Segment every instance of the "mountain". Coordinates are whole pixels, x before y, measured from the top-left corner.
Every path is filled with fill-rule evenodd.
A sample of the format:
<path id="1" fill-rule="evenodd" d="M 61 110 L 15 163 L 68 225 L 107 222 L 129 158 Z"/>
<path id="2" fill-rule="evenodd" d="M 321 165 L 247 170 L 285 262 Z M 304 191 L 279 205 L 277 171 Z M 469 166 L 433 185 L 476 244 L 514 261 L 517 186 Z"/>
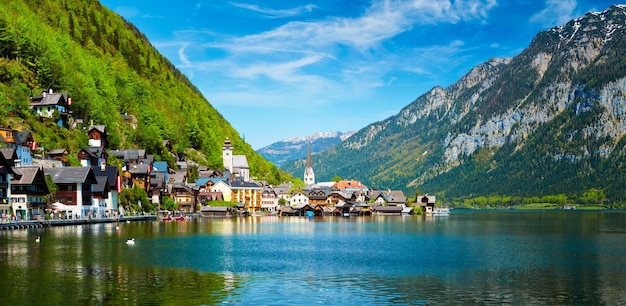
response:
<path id="1" fill-rule="evenodd" d="M 290 177 L 253 150 L 239 134 L 205 98 L 193 84 L 150 44 L 147 38 L 134 26 L 96 1 L 72 0 L 8 0 L 0 6 L 0 125 L 14 129 L 31 131 L 36 142 L 48 149 L 66 148 L 72 157 L 88 143 L 84 130 L 89 124 L 106 125 L 110 149 L 125 148 L 142 148 L 175 167 L 175 161 L 171 154 L 164 153 L 163 140 L 169 140 L 177 153 L 185 153 L 187 157 L 210 167 L 222 167 L 222 146 L 226 137 L 230 138 L 236 153 L 246 155 L 253 176 L 277 183 Z M 73 120 L 72 128 L 59 128 L 54 123 L 35 117 L 29 109 L 29 97 L 51 90 L 68 93 L 72 100 L 71 108 Z M 124 118 L 136 118 L 136 124 L 128 124 Z M 77 159 L 69 160 L 76 165 Z"/>
<path id="2" fill-rule="evenodd" d="M 374 187 L 403 189 L 407 194 L 422 193 L 435 193 L 450 199 L 495 195 L 528 197 L 558 195 L 582 201 L 593 194 L 601 200 L 621 203 L 626 201 L 626 67 L 626 6 L 615 5 L 602 12 L 589 13 L 568 23 L 537 34 L 529 46 L 516 57 L 505 59 L 492 59 L 474 68 L 454 84 L 446 88 L 436 87 L 425 93 L 392 117 L 369 125 L 342 143 L 313 157 L 313 166 L 318 180 L 330 180 L 333 175 L 359 180 Z M 281 168 L 295 175 L 302 172 L 304 160 L 287 163 Z"/>
<path id="3" fill-rule="evenodd" d="M 279 167 L 286 162 L 295 159 L 306 158 L 308 150 L 309 140 L 311 145 L 311 152 L 316 154 L 322 152 L 335 145 L 345 140 L 355 133 L 357 131 L 351 131 L 346 133 L 338 132 L 319 132 L 309 136 L 291 138 L 282 140 L 257 150 L 258 153 Z"/>

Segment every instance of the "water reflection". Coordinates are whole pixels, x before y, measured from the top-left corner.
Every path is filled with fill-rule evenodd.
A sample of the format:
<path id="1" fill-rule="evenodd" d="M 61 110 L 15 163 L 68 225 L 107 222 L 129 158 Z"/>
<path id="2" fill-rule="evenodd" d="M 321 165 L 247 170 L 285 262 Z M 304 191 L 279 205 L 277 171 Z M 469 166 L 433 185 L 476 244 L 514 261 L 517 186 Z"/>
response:
<path id="1" fill-rule="evenodd" d="M 596 213 L 453 213 L 448 217 L 412 217 L 298 218 L 260 217 L 198 220 L 185 222 L 146 222 L 34 229 L 0 233 L 0 294 L 3 304 L 205 304 L 228 303 L 257 304 L 435 304 L 625 304 L 626 299 L 624 274 L 626 270 L 626 214 Z M 132 236 L 137 240 L 133 247 L 123 243 Z M 41 243 L 33 242 L 40 235 Z"/>

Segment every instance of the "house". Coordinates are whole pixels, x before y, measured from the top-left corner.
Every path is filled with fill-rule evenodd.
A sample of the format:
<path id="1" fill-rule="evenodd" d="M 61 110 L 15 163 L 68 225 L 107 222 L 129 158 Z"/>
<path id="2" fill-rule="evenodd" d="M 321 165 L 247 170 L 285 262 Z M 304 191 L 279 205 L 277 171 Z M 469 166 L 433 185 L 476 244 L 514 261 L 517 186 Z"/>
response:
<path id="1" fill-rule="evenodd" d="M 304 204 L 309 204 L 309 201 L 308 194 L 302 190 L 298 190 L 293 194 L 291 196 L 289 204 L 293 207 Z"/>
<path id="2" fill-rule="evenodd" d="M 29 165 L 33 165 L 33 159 L 31 154 L 31 150 L 36 150 L 36 143 L 33 138 L 31 132 L 27 131 L 15 131 L 14 134 L 15 143 L 11 146 L 16 149 L 17 155 L 20 162 L 20 166 Z"/>
<path id="3" fill-rule="evenodd" d="M 238 180 L 230 182 L 231 192 L 231 201 L 244 203 L 246 209 L 250 212 L 255 212 L 261 210 L 261 197 L 263 189 L 258 183 L 247 181 Z"/>
<path id="4" fill-rule="evenodd" d="M 88 143 L 90 147 L 107 147 L 108 145 L 107 138 L 107 134 L 105 130 L 106 127 L 103 125 L 91 125 L 87 133 L 88 135 L 89 141 Z"/>
<path id="5" fill-rule="evenodd" d="M 346 202 L 344 201 L 350 200 L 351 196 L 341 191 L 335 190 L 329 194 L 328 198 L 330 202 L 330 205 L 336 205 L 341 202 Z"/>
<path id="6" fill-rule="evenodd" d="M 69 161 L 68 160 L 67 155 L 69 154 L 67 150 L 63 148 L 59 148 L 61 149 L 54 149 L 50 150 L 47 154 L 47 158 L 53 160 L 59 161 L 65 164 Z"/>
<path id="7" fill-rule="evenodd" d="M 315 185 L 310 189 L 308 193 L 309 203 L 311 205 L 320 205 L 325 206 L 330 204 L 331 203 L 331 199 L 329 197 L 330 190 L 328 190 L 328 193 L 317 185 Z"/>
<path id="8" fill-rule="evenodd" d="M 30 218 L 43 218 L 45 211 L 49 190 L 45 180 L 45 176 L 42 168 L 38 166 L 24 166 L 19 168 L 14 168 L 15 173 L 11 182 L 11 206 L 14 212 L 24 213 Z"/>
<path id="9" fill-rule="evenodd" d="M 72 103 L 68 93 L 64 92 L 54 93 L 51 88 L 48 92 L 44 91 L 41 95 L 35 96 L 30 98 L 31 101 L 29 106 L 37 116 L 48 118 L 52 118 L 56 120 L 56 124 L 62 127 L 66 127 L 71 112 L 69 109 Z M 55 114 L 59 114 L 57 119 Z"/>
<path id="10" fill-rule="evenodd" d="M 407 203 L 407 198 L 401 190 L 388 190 L 386 191 L 382 191 L 376 196 L 375 203 L 379 205 L 395 206 L 399 206 L 406 207 Z"/>
<path id="11" fill-rule="evenodd" d="M 231 185 L 226 181 L 224 180 L 220 180 L 215 183 L 210 189 L 206 189 L 206 190 L 210 190 L 212 192 L 217 192 L 222 194 L 223 200 L 228 202 L 233 201 L 233 194 Z"/>
<path id="12" fill-rule="evenodd" d="M 77 157 L 80 162 L 82 166 L 86 167 L 95 166 L 99 166 L 102 162 L 106 163 L 107 154 L 103 147 L 97 146 L 91 146 L 82 149 L 77 153 Z"/>
<path id="13" fill-rule="evenodd" d="M 13 168 L 10 162 L 6 159 L 4 154 L 0 154 L 0 212 L 5 215 L 11 213 L 10 205 L 11 189 L 11 178 L 14 173 Z"/>
<path id="14" fill-rule="evenodd" d="M 61 168 L 44 168 L 44 174 L 49 174 L 56 185 L 59 188 L 54 196 L 54 201 L 65 205 L 66 210 L 76 217 L 86 216 L 89 212 L 97 210 L 97 207 L 92 207 L 92 195 L 93 185 L 97 184 L 97 180 L 91 167 L 63 167 Z"/>
<path id="15" fill-rule="evenodd" d="M 176 204 L 177 204 L 180 211 L 189 212 L 196 212 L 196 195 L 198 191 L 189 186 L 180 184 L 175 184 L 172 191 L 171 195 Z"/>
<path id="16" fill-rule="evenodd" d="M 292 183 L 284 183 L 286 184 L 281 184 L 273 187 L 272 189 L 273 189 L 277 196 L 277 200 L 284 199 L 285 203 L 289 203 L 291 198 L 291 191 L 290 191 L 293 185 Z"/>
<path id="17" fill-rule="evenodd" d="M 417 203 L 422 207 L 422 211 L 427 214 L 432 214 L 436 201 L 436 196 L 433 196 L 426 195 L 422 196 L 417 196 Z"/>
<path id="18" fill-rule="evenodd" d="M 261 210 L 264 211 L 270 212 L 274 212 L 277 210 L 278 204 L 278 196 L 274 190 L 271 186 L 264 186 L 263 189 L 261 196 Z"/>
<path id="19" fill-rule="evenodd" d="M 106 201 L 109 195 L 110 191 L 110 187 L 107 176 L 96 176 L 96 184 L 92 184 L 92 206 L 94 209 L 96 214 L 100 216 L 105 214 L 107 209 L 106 208 Z"/>
<path id="20" fill-rule="evenodd" d="M 102 200 L 104 203 L 98 202 L 99 207 L 103 208 L 104 212 L 112 215 L 117 213 L 119 208 L 118 205 L 118 197 L 122 190 L 122 182 L 118 167 L 116 166 L 110 166 L 102 165 L 99 167 L 92 167 L 93 172 L 97 179 L 99 179 L 99 184 L 103 179 L 100 177 L 106 177 L 108 186 L 101 191 L 99 189 L 98 192 L 107 192 L 97 199 Z"/>
<path id="21" fill-rule="evenodd" d="M 151 196 L 152 200 L 151 200 L 153 204 L 157 204 L 161 203 L 161 197 L 167 194 L 166 192 L 165 173 L 161 172 L 154 172 L 154 171 L 150 173 L 150 189 L 147 193 Z"/>
<path id="22" fill-rule="evenodd" d="M 137 186 L 149 192 L 150 182 L 151 164 L 145 164 L 141 163 L 139 164 L 133 164 L 127 167 L 126 171 L 124 171 L 124 184 L 130 188 L 134 188 L 132 187 Z"/>

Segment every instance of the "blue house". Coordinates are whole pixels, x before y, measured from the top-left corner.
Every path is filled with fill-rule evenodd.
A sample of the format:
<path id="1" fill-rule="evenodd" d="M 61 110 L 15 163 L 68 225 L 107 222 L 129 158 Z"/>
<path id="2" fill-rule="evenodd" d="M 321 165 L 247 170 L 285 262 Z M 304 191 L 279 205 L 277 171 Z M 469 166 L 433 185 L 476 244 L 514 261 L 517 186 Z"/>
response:
<path id="1" fill-rule="evenodd" d="M 31 97 L 30 107 L 38 116 L 49 118 L 55 118 L 55 112 L 58 112 L 59 117 L 55 123 L 61 127 L 66 127 L 70 112 L 69 108 L 72 103 L 68 93 L 63 92 L 59 93 L 54 93 L 51 89 L 47 92 L 44 91 L 41 95 Z"/>

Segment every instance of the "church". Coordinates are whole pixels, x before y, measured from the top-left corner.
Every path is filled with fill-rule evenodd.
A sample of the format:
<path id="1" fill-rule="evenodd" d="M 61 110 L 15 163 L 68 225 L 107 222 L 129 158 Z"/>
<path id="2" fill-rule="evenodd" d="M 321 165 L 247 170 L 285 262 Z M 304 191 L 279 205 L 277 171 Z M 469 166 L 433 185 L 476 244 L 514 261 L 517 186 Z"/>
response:
<path id="1" fill-rule="evenodd" d="M 304 181 L 308 189 L 309 188 L 316 184 L 315 183 L 315 176 L 312 165 L 311 153 L 311 149 L 310 140 L 308 143 L 308 148 L 306 164 L 304 172 Z"/>
<path id="2" fill-rule="evenodd" d="M 230 172 L 233 178 L 232 179 L 233 181 L 237 180 L 246 182 L 250 180 L 250 171 L 246 155 L 233 155 L 233 147 L 231 142 L 229 138 L 227 137 L 224 142 L 223 149 L 223 162 L 224 168 Z"/>

